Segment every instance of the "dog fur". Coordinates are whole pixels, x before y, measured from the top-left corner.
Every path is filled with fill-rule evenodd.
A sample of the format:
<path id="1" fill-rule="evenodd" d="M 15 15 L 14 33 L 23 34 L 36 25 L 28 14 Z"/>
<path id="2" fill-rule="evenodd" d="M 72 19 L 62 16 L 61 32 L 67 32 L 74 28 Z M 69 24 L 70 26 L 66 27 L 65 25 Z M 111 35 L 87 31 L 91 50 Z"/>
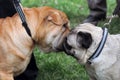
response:
<path id="1" fill-rule="evenodd" d="M 76 58 L 80 64 L 85 65 L 85 68 L 88 73 L 90 77 L 90 80 L 120 80 L 120 34 L 118 34 L 114 35 L 109 33 L 105 44 L 103 49 L 100 55 L 96 58 L 92 60 L 91 64 L 88 63 L 88 59 L 90 58 L 97 48 L 101 40 L 103 33 L 103 31 L 101 27 L 97 27 L 89 23 L 83 23 L 85 24 L 81 24 L 73 29 L 71 31 L 67 37 L 64 44 L 65 50 L 65 51 L 67 54 L 72 56 Z"/>
<path id="2" fill-rule="evenodd" d="M 32 35 L 32 38 L 29 36 L 24 28 L 21 23 L 22 23 L 20 18 L 17 13 L 14 16 L 0 19 L 0 80 L 13 80 L 13 76 L 16 76 L 23 72 L 26 68 L 28 64 L 31 57 L 31 54 L 35 45 L 38 45 L 41 51 L 47 52 L 56 51 L 62 51 L 62 44 L 64 40 L 64 39 L 69 32 L 69 21 L 65 13 L 62 12 L 58 10 L 45 6 L 46 7 L 34 8 L 24 8 L 23 10 L 26 17 L 26 19 Z"/>

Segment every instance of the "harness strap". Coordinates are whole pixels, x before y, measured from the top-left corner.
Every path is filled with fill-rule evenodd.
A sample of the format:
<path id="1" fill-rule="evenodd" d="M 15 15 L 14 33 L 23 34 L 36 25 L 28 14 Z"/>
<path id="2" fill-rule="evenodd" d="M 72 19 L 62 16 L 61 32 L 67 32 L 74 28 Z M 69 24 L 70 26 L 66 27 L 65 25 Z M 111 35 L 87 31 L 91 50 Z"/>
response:
<path id="1" fill-rule="evenodd" d="M 13 3 L 15 8 L 21 19 L 23 27 L 24 27 L 27 33 L 30 37 L 32 37 L 31 32 L 26 21 L 25 15 L 24 14 L 20 5 L 20 1 L 18 0 L 13 0 Z"/>

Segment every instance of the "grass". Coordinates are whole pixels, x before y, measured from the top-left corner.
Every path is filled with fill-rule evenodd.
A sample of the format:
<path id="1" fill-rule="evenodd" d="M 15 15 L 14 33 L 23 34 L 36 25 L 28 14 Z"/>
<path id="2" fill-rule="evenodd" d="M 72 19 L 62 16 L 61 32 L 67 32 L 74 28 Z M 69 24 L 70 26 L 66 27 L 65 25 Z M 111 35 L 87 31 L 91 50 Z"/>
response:
<path id="1" fill-rule="evenodd" d="M 39 73 L 37 79 L 38 80 L 88 80 L 88 76 L 85 71 L 84 66 L 80 65 L 75 59 L 61 52 L 62 53 L 54 53 L 54 52 L 47 54 L 43 52 L 39 51 L 39 49 L 35 48 L 34 52 L 36 59 L 37 65 L 39 69 Z M 75 27 L 76 26 L 81 23 L 86 18 L 89 13 L 88 6 L 86 0 L 53 0 L 22 0 L 22 5 L 28 7 L 35 7 L 46 6 L 50 6 L 54 8 L 58 9 L 66 13 L 69 19 L 71 24 L 71 28 Z M 120 23 L 119 25 L 120 19 L 118 18 L 116 18 L 112 20 L 112 22 L 108 27 L 110 33 L 120 33 Z M 108 11 L 107 15 L 109 16 L 112 15 L 112 11 L 114 10 L 115 6 L 115 0 L 109 0 L 108 2 L 107 0 L 108 6 Z M 103 21 L 100 22 L 99 25 L 100 26 L 102 27 L 104 23 L 108 22 L 108 18 L 107 20 Z"/>
<path id="2" fill-rule="evenodd" d="M 41 54 L 37 48 L 34 52 L 35 52 L 36 59 L 39 70 L 39 75 L 37 79 L 38 80 L 81 80 L 79 79 L 83 80 L 87 80 L 87 77 L 86 72 L 83 67 L 84 66 L 79 65 L 76 60 L 71 57 L 66 55 L 67 54 L 59 53 L 54 53 L 46 54 L 41 52 Z"/>

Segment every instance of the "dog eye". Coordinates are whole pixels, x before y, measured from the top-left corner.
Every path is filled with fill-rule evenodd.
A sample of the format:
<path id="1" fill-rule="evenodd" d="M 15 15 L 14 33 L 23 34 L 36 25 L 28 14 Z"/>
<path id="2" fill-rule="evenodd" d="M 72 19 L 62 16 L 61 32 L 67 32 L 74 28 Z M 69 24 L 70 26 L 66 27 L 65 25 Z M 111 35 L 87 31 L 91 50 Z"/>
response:
<path id="1" fill-rule="evenodd" d="M 64 25 L 63 23 L 62 31 L 64 32 L 65 31 L 67 27 L 67 23 L 65 23 Z"/>
<path id="2" fill-rule="evenodd" d="M 63 26 L 65 28 L 69 27 L 68 26 L 68 23 L 64 23 Z"/>
<path id="3" fill-rule="evenodd" d="M 68 24 L 63 24 L 63 27 L 68 27 L 66 25 Z"/>

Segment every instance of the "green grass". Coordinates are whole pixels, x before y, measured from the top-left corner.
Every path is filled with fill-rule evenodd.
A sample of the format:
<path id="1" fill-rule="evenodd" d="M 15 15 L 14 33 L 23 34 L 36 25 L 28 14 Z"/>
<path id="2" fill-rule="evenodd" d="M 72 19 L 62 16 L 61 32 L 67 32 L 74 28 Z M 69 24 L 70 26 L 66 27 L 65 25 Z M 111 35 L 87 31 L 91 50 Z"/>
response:
<path id="1" fill-rule="evenodd" d="M 61 52 L 62 53 L 51 53 L 47 54 L 40 51 L 36 48 L 34 51 L 34 52 L 36 59 L 37 65 L 39 69 L 39 73 L 37 79 L 38 80 L 88 80 L 88 76 L 85 71 L 84 66 L 80 65 L 75 59 Z M 54 8 L 58 9 L 66 13 L 69 19 L 71 24 L 71 28 L 76 26 L 81 23 L 86 18 L 89 13 L 87 2 L 86 1 L 88 0 L 22 0 L 22 2 L 23 6 L 30 7 L 37 7 L 46 6 L 50 6 Z M 120 33 L 120 20 L 119 18 L 115 18 L 109 26 L 107 26 L 109 30 L 110 33 Z M 115 4 L 116 6 L 115 0 L 109 0 L 108 3 L 108 11 L 107 15 L 109 16 L 112 15 L 112 11 L 114 10 Z M 104 23 L 108 22 L 108 18 L 107 20 L 103 21 L 100 22 L 99 25 L 100 26 L 102 27 Z"/>
<path id="2" fill-rule="evenodd" d="M 37 65 L 39 68 L 39 75 L 37 79 L 38 80 L 86 80 L 88 79 L 86 73 L 86 72 L 83 67 L 84 66 L 79 65 L 76 60 L 71 57 L 66 55 L 67 54 L 61 53 L 54 53 L 46 54 L 38 51 L 40 50 L 37 49 L 34 51 L 35 53 L 37 64 Z"/>

